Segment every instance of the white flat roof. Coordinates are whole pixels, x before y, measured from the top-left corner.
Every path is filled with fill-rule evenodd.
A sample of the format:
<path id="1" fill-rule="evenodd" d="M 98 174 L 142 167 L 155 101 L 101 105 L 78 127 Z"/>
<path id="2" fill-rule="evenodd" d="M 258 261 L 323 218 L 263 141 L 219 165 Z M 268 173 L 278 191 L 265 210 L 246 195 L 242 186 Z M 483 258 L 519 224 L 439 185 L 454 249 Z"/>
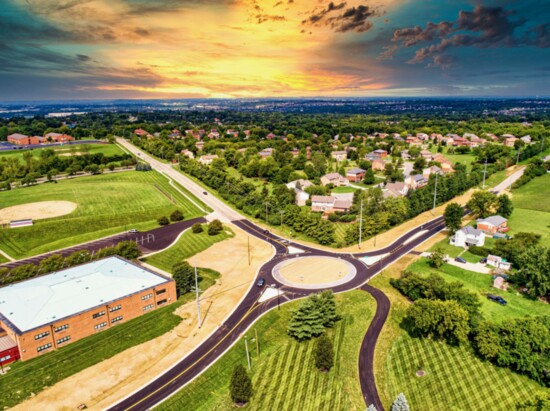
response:
<path id="1" fill-rule="evenodd" d="M 62 319 L 135 293 L 168 282 L 168 279 L 123 259 L 115 256 L 64 270 L 0 288 L 0 314 L 14 327 L 16 331 L 22 333 L 33 329 Z"/>

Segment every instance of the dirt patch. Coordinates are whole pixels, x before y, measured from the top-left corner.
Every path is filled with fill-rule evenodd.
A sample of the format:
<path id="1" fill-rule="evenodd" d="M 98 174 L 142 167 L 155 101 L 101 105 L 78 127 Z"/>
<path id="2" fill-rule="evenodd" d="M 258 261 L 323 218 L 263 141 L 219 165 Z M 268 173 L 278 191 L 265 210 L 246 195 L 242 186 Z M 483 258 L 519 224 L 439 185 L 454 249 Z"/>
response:
<path id="1" fill-rule="evenodd" d="M 196 255 L 196 262 L 198 266 L 210 268 L 219 271 L 221 275 L 216 284 L 208 289 L 201 297 L 201 308 L 205 316 L 202 328 L 197 328 L 196 307 L 194 300 L 176 311 L 184 320 L 173 330 L 155 339 L 131 348 L 58 383 L 12 409 L 29 411 L 49 409 L 62 410 L 75 410 L 78 405 L 84 403 L 91 411 L 104 409 L 136 390 L 167 369 L 197 346 L 220 325 L 247 292 L 259 268 L 273 253 L 272 246 L 250 235 L 251 265 L 248 264 L 247 245 L 249 236 L 237 227 L 231 226 L 236 235 L 234 238 L 223 241 Z"/>
<path id="2" fill-rule="evenodd" d="M 344 261 L 338 259 L 327 257 L 307 257 L 287 261 L 279 270 L 279 274 L 286 280 L 298 284 L 322 284 L 340 280 L 346 276 L 349 272 L 348 264 Z"/>
<path id="3" fill-rule="evenodd" d="M 44 201 L 17 205 L 0 209 L 0 224 L 5 224 L 14 220 L 31 219 L 35 220 L 49 218 L 57 217 L 71 213 L 77 208 L 77 204 L 69 201 Z"/>

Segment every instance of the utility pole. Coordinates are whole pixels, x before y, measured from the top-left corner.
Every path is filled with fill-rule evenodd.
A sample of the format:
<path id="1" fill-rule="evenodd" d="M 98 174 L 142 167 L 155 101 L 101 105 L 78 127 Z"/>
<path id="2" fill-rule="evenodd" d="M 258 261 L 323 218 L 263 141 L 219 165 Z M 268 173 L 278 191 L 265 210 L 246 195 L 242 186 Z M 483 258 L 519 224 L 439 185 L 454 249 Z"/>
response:
<path id="1" fill-rule="evenodd" d="M 277 302 L 278 310 L 280 310 L 280 285 L 277 285 Z"/>
<path id="2" fill-rule="evenodd" d="M 360 207 L 360 215 L 359 234 L 359 241 L 358 246 L 359 250 L 361 248 L 362 236 L 362 225 L 363 219 L 362 215 L 363 209 L 363 201 L 361 198 Z"/>
<path id="3" fill-rule="evenodd" d="M 485 187 L 486 174 L 487 168 L 487 157 L 485 160 L 484 170 L 483 179 L 482 189 L 486 188 Z"/>
<path id="4" fill-rule="evenodd" d="M 520 152 L 520 148 L 518 148 L 516 163 L 516 168 L 519 162 Z"/>
<path id="5" fill-rule="evenodd" d="M 283 230 L 283 218 L 284 210 L 279 210 L 280 216 L 280 220 L 281 230 Z"/>
<path id="6" fill-rule="evenodd" d="M 257 355 L 258 359 L 260 355 L 259 345 L 259 341 L 258 336 L 257 329 L 255 329 L 256 348 L 257 352 Z"/>
<path id="7" fill-rule="evenodd" d="M 270 205 L 266 200 L 265 204 L 266 208 L 266 226 L 268 223 L 268 205 Z"/>
<path id="8" fill-rule="evenodd" d="M 200 329 L 202 325 L 200 307 L 199 295 L 198 278 L 196 262 L 195 260 L 194 275 L 195 273 L 195 283 L 196 301 L 197 305 L 198 321 L 198 325 Z"/>
<path id="9" fill-rule="evenodd" d="M 433 208 L 435 211 L 436 204 L 437 190 L 438 174 L 439 173 L 436 173 L 435 186 L 434 193 Z"/>
<path id="10" fill-rule="evenodd" d="M 248 369 L 251 370 L 251 365 L 249 353 L 248 348 L 247 340 L 247 336 L 245 334 L 245 346 L 247 359 L 248 365 Z"/>
<path id="11" fill-rule="evenodd" d="M 250 246 L 250 236 L 248 236 L 248 265 L 252 264 L 251 263 L 251 259 Z"/>

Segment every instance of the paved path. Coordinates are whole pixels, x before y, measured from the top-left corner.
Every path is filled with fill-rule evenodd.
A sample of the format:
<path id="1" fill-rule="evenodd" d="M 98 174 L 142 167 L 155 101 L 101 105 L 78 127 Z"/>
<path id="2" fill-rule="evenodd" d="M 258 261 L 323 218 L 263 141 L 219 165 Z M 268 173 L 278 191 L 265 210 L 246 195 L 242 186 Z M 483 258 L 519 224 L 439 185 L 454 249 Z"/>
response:
<path id="1" fill-rule="evenodd" d="M 65 257 L 76 251 L 87 251 L 91 253 L 96 252 L 103 248 L 115 245 L 121 241 L 137 241 L 143 253 L 149 253 L 166 248 L 174 241 L 181 232 L 187 229 L 197 222 L 203 223 L 207 220 L 201 217 L 170 224 L 145 232 L 133 233 L 125 232 L 101 239 L 77 245 L 24 259 L 2 264 L 0 266 L 11 269 L 24 264 L 38 264 L 41 260 L 49 257 L 55 254 L 60 254 Z"/>
<path id="2" fill-rule="evenodd" d="M 522 168 L 512 174 L 499 184 L 492 189 L 491 191 L 495 192 L 496 194 L 500 194 L 500 193 L 508 188 L 516 181 L 522 176 L 525 170 L 525 167 L 522 167 Z"/>

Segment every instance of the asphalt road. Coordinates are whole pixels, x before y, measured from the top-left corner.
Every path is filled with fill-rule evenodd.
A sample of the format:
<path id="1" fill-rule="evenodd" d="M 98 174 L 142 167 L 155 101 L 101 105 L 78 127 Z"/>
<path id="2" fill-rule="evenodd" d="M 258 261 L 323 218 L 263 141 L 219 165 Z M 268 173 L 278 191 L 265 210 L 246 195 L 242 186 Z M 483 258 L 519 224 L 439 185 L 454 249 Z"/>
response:
<path id="1" fill-rule="evenodd" d="M 171 224 L 164 226 L 145 232 L 134 233 L 126 232 L 98 240 L 43 254 L 36 256 L 7 263 L 1 264 L 0 267 L 12 269 L 21 265 L 32 263 L 37 265 L 42 260 L 56 254 L 60 254 L 65 257 L 77 251 L 87 251 L 91 253 L 96 252 L 103 248 L 113 246 L 117 244 L 121 241 L 137 241 L 143 254 L 161 250 L 169 246 L 177 237 L 181 232 L 198 222 L 203 223 L 207 221 L 202 217 L 192 219 Z"/>
<path id="2" fill-rule="evenodd" d="M 389 302 L 382 292 L 365 284 L 371 278 L 382 269 L 395 261 L 444 228 L 443 220 L 439 218 L 402 236 L 389 246 L 375 252 L 379 254 L 391 253 L 370 267 L 366 265 L 354 255 L 334 253 L 290 242 L 280 238 L 246 220 L 239 220 L 232 222 L 247 233 L 269 242 L 275 248 L 276 254 L 272 259 L 263 265 L 259 271 L 258 278 L 265 278 L 267 284 L 274 284 L 280 288 L 285 302 L 304 297 L 320 290 L 307 290 L 289 287 L 277 282 L 271 272 L 274 266 L 280 262 L 296 256 L 287 254 L 287 246 L 293 246 L 306 251 L 299 256 L 315 255 L 320 256 L 330 256 L 344 259 L 354 265 L 358 272 L 350 282 L 331 288 L 335 292 L 342 292 L 360 287 L 371 294 L 378 304 L 376 313 L 363 342 L 359 364 L 362 388 L 366 404 L 375 404 L 380 411 L 384 410 L 376 389 L 373 369 L 373 355 L 376 342 L 389 311 Z M 279 299 L 275 297 L 262 303 L 257 302 L 263 291 L 262 287 L 253 286 L 243 300 L 225 322 L 204 342 L 165 373 L 125 399 L 113 406 L 108 410 L 148 410 L 190 382 L 213 363 L 240 338 L 247 328 L 251 325 L 265 312 L 276 307 Z M 427 230 L 423 234 L 413 238 L 421 230 Z"/>

